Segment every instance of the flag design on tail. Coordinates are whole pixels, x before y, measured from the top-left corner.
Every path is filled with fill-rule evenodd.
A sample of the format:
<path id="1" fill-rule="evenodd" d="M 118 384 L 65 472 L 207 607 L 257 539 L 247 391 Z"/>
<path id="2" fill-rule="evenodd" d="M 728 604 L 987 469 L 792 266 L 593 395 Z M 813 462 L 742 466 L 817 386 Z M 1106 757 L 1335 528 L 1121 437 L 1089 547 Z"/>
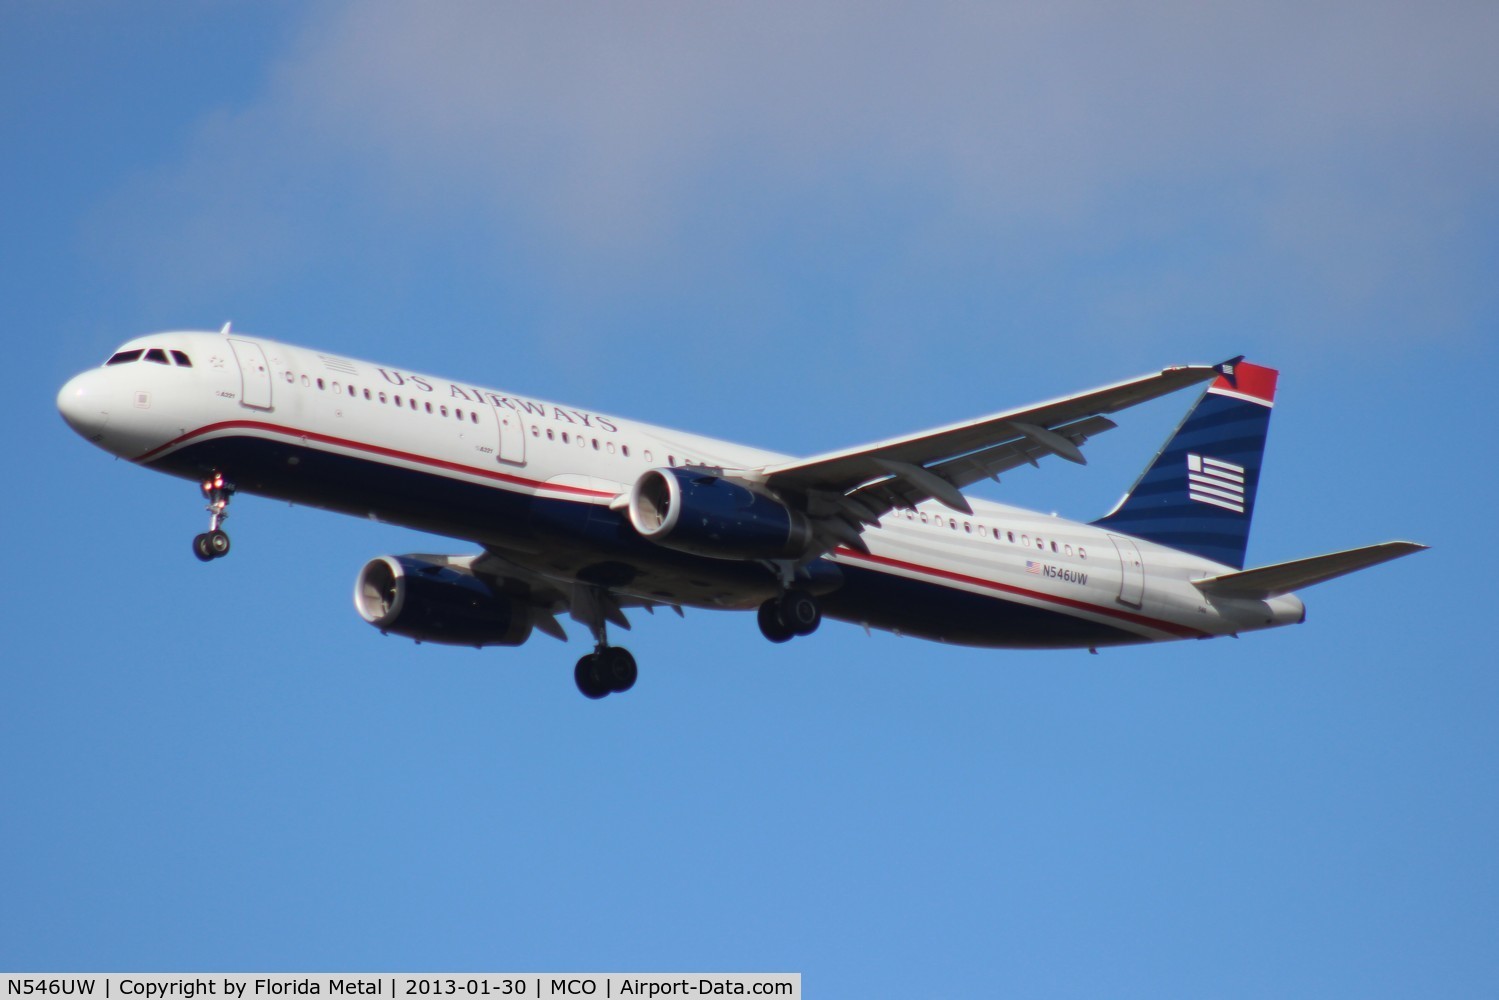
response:
<path id="1" fill-rule="evenodd" d="M 1189 473 L 1189 499 L 1222 507 L 1237 513 L 1244 513 L 1244 467 L 1215 459 L 1188 453 L 1187 458 Z"/>
<path id="2" fill-rule="evenodd" d="M 1208 558 L 1242 570 L 1278 373 L 1272 369 L 1239 361 L 1221 366 L 1219 376 L 1212 382 L 1149 466 L 1114 510 L 1093 524 Z"/>

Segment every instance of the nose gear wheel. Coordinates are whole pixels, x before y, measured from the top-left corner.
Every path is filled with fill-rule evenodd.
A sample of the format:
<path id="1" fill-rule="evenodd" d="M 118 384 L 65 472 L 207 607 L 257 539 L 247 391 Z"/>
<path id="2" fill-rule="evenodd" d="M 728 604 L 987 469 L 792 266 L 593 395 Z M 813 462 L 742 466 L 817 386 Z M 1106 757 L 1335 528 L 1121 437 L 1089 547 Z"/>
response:
<path id="1" fill-rule="evenodd" d="M 206 509 L 210 515 L 210 526 L 207 532 L 197 535 L 193 540 L 193 550 L 198 559 L 205 562 L 227 555 L 230 550 L 230 538 L 220 525 L 228 518 L 228 506 L 236 487 L 220 472 L 216 472 L 199 486 L 208 502 Z"/>

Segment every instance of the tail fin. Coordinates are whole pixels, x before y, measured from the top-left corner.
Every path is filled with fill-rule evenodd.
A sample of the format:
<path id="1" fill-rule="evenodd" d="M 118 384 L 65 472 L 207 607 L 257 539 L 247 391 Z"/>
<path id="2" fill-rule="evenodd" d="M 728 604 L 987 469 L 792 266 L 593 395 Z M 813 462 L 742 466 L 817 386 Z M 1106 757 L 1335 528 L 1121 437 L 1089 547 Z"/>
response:
<path id="1" fill-rule="evenodd" d="M 1243 567 L 1278 371 L 1236 360 L 1220 367 L 1220 375 L 1211 383 L 1153 461 L 1114 510 L 1093 524 L 1208 558 L 1239 569 Z"/>

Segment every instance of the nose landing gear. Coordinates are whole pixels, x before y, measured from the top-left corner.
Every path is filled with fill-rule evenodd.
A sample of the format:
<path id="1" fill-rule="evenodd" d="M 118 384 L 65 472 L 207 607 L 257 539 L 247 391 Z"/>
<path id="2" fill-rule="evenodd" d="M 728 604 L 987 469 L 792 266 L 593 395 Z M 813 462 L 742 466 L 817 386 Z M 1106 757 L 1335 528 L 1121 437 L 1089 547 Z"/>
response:
<path id="1" fill-rule="evenodd" d="M 228 505 L 236 488 L 219 472 L 215 472 L 213 476 L 203 482 L 200 486 L 204 496 L 209 502 L 206 509 L 210 514 L 210 527 L 208 532 L 197 535 L 193 540 L 193 553 L 202 561 L 207 562 L 227 555 L 230 550 L 230 538 L 220 527 L 228 516 Z"/>

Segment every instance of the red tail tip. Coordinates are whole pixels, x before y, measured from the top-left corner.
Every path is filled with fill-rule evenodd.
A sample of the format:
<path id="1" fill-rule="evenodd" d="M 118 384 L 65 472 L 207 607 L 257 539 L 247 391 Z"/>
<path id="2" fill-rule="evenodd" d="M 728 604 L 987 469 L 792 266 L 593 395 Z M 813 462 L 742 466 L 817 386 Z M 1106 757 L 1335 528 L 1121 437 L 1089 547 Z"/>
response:
<path id="1" fill-rule="evenodd" d="M 1240 361 L 1215 379 L 1209 391 L 1249 398 L 1268 406 L 1273 403 L 1278 375 L 1278 370 Z"/>

